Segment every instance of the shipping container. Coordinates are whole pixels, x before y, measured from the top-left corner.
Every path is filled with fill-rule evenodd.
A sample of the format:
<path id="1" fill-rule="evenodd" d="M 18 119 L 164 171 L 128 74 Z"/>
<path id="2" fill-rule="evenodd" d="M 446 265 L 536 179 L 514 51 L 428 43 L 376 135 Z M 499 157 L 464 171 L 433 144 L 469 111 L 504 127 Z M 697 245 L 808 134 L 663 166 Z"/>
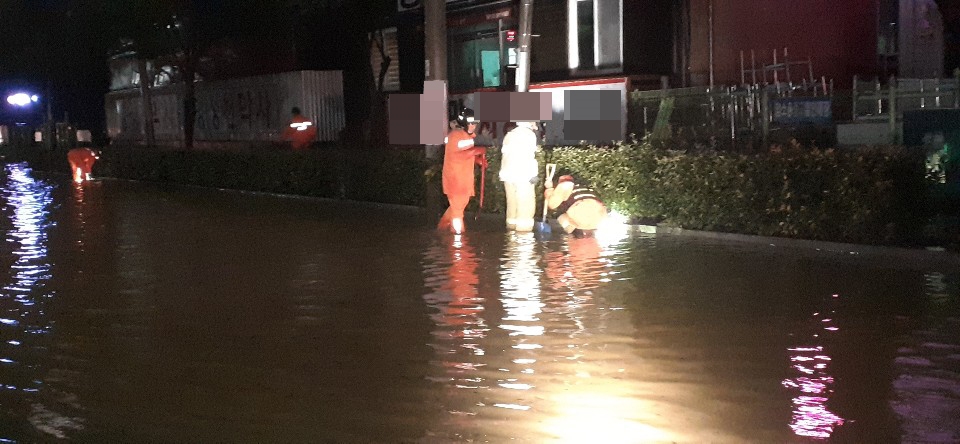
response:
<path id="1" fill-rule="evenodd" d="M 345 125 L 342 71 L 294 71 L 278 74 L 196 83 L 195 90 L 197 111 L 194 135 L 194 140 L 200 142 L 258 142 L 279 141 L 291 118 L 291 108 L 296 107 L 317 126 L 317 141 L 336 141 Z M 143 116 L 142 95 L 140 89 L 113 90 L 105 96 L 105 109 L 108 136 L 115 140 L 143 141 L 145 137 L 145 120 Z M 183 84 L 151 88 L 155 140 L 160 144 L 175 144 L 182 140 Z"/>

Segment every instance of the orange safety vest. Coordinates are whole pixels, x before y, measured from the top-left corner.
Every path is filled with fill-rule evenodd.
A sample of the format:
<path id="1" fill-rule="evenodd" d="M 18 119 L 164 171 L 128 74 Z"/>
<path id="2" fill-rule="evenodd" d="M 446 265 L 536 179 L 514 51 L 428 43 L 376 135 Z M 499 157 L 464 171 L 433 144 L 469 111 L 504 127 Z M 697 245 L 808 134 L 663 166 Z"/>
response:
<path id="1" fill-rule="evenodd" d="M 312 122 L 301 115 L 295 115 L 290 122 L 287 128 L 284 129 L 284 141 L 290 141 L 294 149 L 298 149 L 307 147 L 316 139 L 317 131 L 315 126 Z"/>
<path id="2" fill-rule="evenodd" d="M 90 148 L 74 148 L 67 152 L 67 157 L 73 172 L 78 168 L 85 174 L 89 174 L 92 170 L 93 165 L 96 161 L 96 155 Z"/>

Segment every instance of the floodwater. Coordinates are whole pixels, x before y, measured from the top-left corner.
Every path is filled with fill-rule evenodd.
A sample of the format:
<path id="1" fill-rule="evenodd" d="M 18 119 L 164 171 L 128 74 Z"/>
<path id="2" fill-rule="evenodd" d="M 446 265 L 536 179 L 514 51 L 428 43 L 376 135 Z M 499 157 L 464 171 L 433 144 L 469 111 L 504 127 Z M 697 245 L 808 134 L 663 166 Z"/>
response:
<path id="1" fill-rule="evenodd" d="M 959 442 L 960 428 L 960 269 L 875 257 L 631 232 L 607 233 L 595 239 L 569 238 L 556 232 L 548 239 L 503 232 L 498 223 L 468 222 L 468 233 L 460 237 L 438 233 L 420 212 L 318 200 L 110 180 L 74 185 L 63 175 L 46 176 L 13 163 L 0 175 L 0 261 L 0 442 L 584 442 L 807 442 L 829 438 L 835 442 Z"/>

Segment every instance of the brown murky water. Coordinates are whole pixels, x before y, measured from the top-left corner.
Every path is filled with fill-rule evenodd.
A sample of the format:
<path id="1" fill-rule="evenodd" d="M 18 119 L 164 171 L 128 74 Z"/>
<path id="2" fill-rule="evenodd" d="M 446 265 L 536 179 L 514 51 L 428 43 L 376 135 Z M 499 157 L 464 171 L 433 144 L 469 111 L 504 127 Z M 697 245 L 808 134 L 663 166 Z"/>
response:
<path id="1" fill-rule="evenodd" d="M 918 267 L 883 258 L 619 232 L 593 239 L 507 234 L 497 226 L 480 224 L 462 237 L 438 234 L 420 213 L 314 200 L 105 180 L 76 186 L 62 176 L 45 176 L 8 164 L 0 181 L 0 224 L 5 240 L 0 249 L 0 442 L 73 441 L 92 442 L 798 442 L 829 438 L 841 442 L 959 442 L 960 430 L 960 269 Z"/>

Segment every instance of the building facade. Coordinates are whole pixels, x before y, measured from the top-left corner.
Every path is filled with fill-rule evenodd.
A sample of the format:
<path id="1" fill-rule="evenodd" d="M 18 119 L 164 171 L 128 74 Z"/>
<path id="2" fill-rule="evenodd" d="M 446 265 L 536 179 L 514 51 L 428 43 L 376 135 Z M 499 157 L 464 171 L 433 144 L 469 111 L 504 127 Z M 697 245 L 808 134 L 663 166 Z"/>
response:
<path id="1" fill-rule="evenodd" d="M 776 2 L 757 0 L 535 0 L 533 7 L 531 69 L 531 83 L 617 76 L 630 77 L 632 89 L 658 89 L 664 82 L 670 87 L 733 85 L 754 80 L 743 72 L 794 62 L 809 62 L 801 67 L 795 66 L 790 81 L 832 79 L 839 89 L 849 85 L 853 77 L 942 77 L 951 75 L 944 67 L 944 20 L 935 0 L 812 0 L 801 2 Z M 512 90 L 518 38 L 519 0 L 447 0 L 447 27 L 448 87 L 451 94 L 487 89 Z M 386 91 L 419 92 L 424 78 L 424 24 L 422 0 L 398 0 L 394 26 L 384 31 L 394 49 L 391 79 Z M 378 54 L 374 54 L 374 72 L 379 70 Z M 769 69 L 768 83 L 776 69 Z"/>
<path id="2" fill-rule="evenodd" d="M 668 0 L 637 2 L 618 0 L 539 0 L 534 3 L 530 82 L 550 82 L 573 79 L 623 75 L 636 77 L 636 81 L 659 87 L 661 76 L 677 77 L 682 68 L 674 48 L 680 35 L 676 22 L 682 18 L 681 7 Z M 519 22 L 519 0 L 447 0 L 447 25 L 448 89 L 453 94 L 481 90 L 512 90 L 514 84 Z M 396 47 L 396 82 L 384 85 L 386 91 L 414 92 L 421 89 L 424 77 L 423 26 L 423 8 L 420 0 L 397 0 L 398 9 L 394 26 L 384 30 L 385 42 Z M 374 53 L 372 61 L 375 73 L 379 71 L 379 55 Z"/>

